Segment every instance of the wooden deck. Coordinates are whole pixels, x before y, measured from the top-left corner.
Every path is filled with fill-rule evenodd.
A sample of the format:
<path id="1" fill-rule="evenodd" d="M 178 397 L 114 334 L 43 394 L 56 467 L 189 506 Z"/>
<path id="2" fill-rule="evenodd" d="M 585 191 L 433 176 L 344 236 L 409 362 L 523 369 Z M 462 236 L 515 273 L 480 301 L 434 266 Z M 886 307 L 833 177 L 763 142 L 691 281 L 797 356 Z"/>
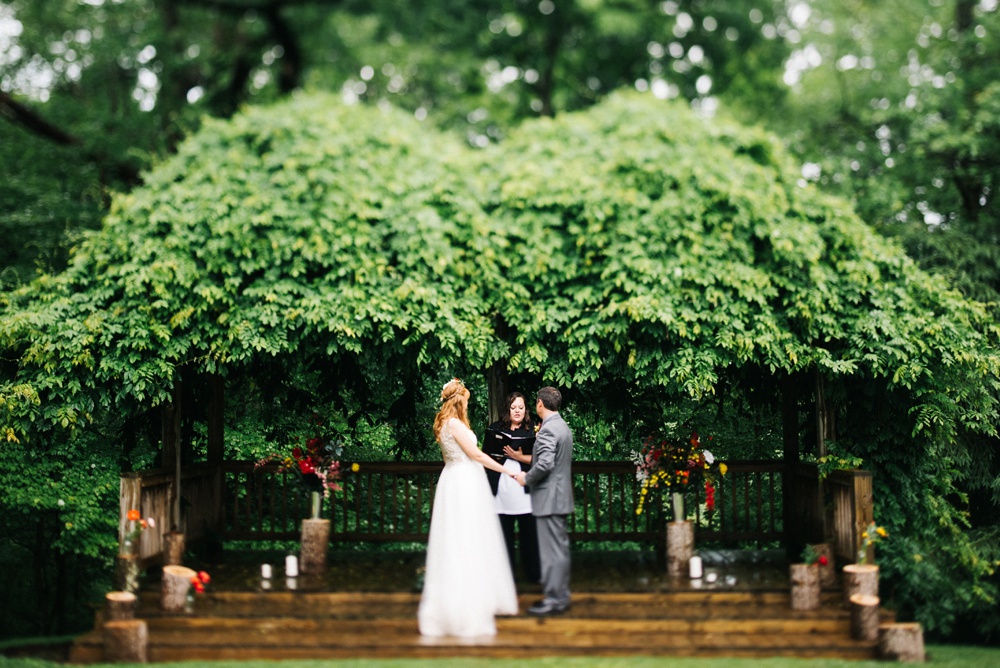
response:
<path id="1" fill-rule="evenodd" d="M 840 591 L 824 592 L 820 610 L 801 612 L 791 610 L 787 585 L 764 565 L 734 565 L 713 567 L 720 579 L 714 584 L 697 586 L 687 579 L 676 581 L 642 572 L 642 566 L 609 567 L 604 578 L 599 577 L 599 566 L 581 561 L 571 609 L 559 617 L 536 619 L 522 613 L 538 598 L 537 585 L 519 585 L 521 616 L 498 618 L 498 636 L 477 641 L 429 640 L 420 637 L 415 618 L 420 595 L 407 584 L 408 591 L 393 591 L 375 584 L 370 590 L 334 591 L 329 579 L 300 579 L 290 590 L 282 577 L 265 591 L 256 577 L 253 586 L 245 586 L 248 572 L 235 568 L 197 600 L 191 612 L 170 615 L 160 611 L 155 587 L 150 582 L 140 594 L 139 616 L 148 622 L 150 662 L 194 660 L 463 657 L 619 656 L 630 655 L 763 657 L 776 656 L 875 659 L 876 643 L 851 640 L 848 614 L 841 604 Z M 82 664 L 99 662 L 103 657 L 99 614 L 94 630 L 76 639 L 69 661 Z M 388 564 L 368 563 L 368 568 L 384 569 Z M 355 588 L 367 586 L 354 577 Z M 397 570 L 395 582 L 405 580 Z"/>

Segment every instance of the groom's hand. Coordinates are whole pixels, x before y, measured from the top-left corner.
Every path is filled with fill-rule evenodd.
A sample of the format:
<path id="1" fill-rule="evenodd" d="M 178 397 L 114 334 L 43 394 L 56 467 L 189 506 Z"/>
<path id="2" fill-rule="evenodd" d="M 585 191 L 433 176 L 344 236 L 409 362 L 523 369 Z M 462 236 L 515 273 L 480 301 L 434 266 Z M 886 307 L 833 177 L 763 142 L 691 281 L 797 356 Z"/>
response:
<path id="1" fill-rule="evenodd" d="M 525 475 L 523 472 L 519 472 L 515 474 L 515 478 L 517 481 L 522 487 L 525 486 Z"/>

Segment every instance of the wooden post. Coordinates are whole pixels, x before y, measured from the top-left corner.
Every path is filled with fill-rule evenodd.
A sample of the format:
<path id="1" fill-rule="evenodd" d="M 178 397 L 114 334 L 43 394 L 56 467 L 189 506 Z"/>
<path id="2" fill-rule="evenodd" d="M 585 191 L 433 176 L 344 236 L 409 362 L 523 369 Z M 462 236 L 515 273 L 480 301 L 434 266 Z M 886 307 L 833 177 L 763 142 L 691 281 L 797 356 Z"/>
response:
<path id="1" fill-rule="evenodd" d="M 106 594 L 106 615 L 108 621 L 118 621 L 134 619 L 137 602 L 137 598 L 135 594 L 127 591 L 114 591 Z"/>
<path id="2" fill-rule="evenodd" d="M 105 622 L 103 629 L 103 657 L 105 662 L 147 663 L 148 658 L 148 632 L 147 623 L 143 620 L 130 619 Z"/>
<path id="3" fill-rule="evenodd" d="M 209 379 L 210 397 L 208 412 L 207 439 L 207 459 L 209 463 L 215 466 L 215 471 L 211 501 L 212 506 L 209 514 L 214 532 L 218 534 L 224 533 L 225 518 L 223 497 L 224 479 L 221 466 L 224 460 L 224 432 L 226 387 L 224 378 L 218 374 L 212 374 Z"/>
<path id="4" fill-rule="evenodd" d="M 820 603 L 820 573 L 818 565 L 799 563 L 790 565 L 789 570 L 791 585 L 791 609 L 796 610 L 813 610 L 818 608 Z"/>
<path id="5" fill-rule="evenodd" d="M 694 533 L 692 523 L 687 521 L 681 522 L 671 522 L 667 524 L 667 546 L 668 576 L 673 577 L 684 577 L 688 575 L 689 561 L 694 552 Z"/>
<path id="6" fill-rule="evenodd" d="M 310 574 L 321 574 L 326 572 L 330 530 L 330 521 L 325 519 L 307 519 L 302 521 L 301 534 L 301 568 L 303 573 Z"/>
<path id="7" fill-rule="evenodd" d="M 877 565 L 871 565 L 850 564 L 843 567 L 843 588 L 845 605 L 849 606 L 851 597 L 857 594 L 872 596 L 878 596 L 878 584 L 879 570 Z"/>
<path id="8" fill-rule="evenodd" d="M 879 648 L 879 655 L 881 659 L 896 661 L 925 662 L 925 652 L 922 626 L 918 623 L 890 623 L 881 625 L 878 632 Z"/>
<path id="9" fill-rule="evenodd" d="M 855 594 L 850 597 L 851 636 L 856 640 L 872 641 L 878 639 L 879 627 L 879 608 L 880 600 L 878 596 Z"/>
<path id="10" fill-rule="evenodd" d="M 161 587 L 161 608 L 168 612 L 183 612 L 188 592 L 191 586 L 191 579 L 197 576 L 195 570 L 179 565 L 168 565 L 163 567 Z"/>

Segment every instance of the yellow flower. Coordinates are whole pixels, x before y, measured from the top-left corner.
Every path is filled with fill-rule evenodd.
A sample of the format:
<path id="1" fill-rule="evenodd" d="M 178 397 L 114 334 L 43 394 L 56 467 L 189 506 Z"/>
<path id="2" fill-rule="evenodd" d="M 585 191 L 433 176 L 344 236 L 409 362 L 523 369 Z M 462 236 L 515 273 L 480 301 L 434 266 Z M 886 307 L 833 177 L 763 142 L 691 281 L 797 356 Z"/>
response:
<path id="1" fill-rule="evenodd" d="M 721 475 L 725 475 L 728 469 L 728 466 L 724 463 L 720 463 L 719 470 Z"/>
<path id="2" fill-rule="evenodd" d="M 882 537 L 887 537 L 887 531 L 882 527 L 878 527 L 876 530 L 877 534 Z"/>
<path id="3" fill-rule="evenodd" d="M 360 469 L 360 465 L 356 462 L 351 464 L 351 471 L 354 472 L 358 472 Z"/>

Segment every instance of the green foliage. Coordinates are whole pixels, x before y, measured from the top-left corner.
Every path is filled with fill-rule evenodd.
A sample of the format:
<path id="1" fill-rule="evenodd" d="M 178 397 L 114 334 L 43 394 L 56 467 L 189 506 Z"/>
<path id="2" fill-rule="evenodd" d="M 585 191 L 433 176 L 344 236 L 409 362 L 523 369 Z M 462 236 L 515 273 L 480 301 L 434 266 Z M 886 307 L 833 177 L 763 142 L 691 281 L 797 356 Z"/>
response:
<path id="1" fill-rule="evenodd" d="M 345 104 L 330 95 L 301 95 L 272 107 L 248 109 L 228 122 L 210 121 L 146 176 L 144 186 L 117 198 L 101 230 L 84 239 L 66 270 L 6 294 L 0 336 L 9 371 L 0 382 L 0 432 L 11 445 L 14 478 L 39 464 L 51 480 L 100 460 L 149 463 L 141 416 L 168 399 L 177 380 L 221 374 L 230 390 L 231 455 L 254 458 L 292 440 L 316 410 L 345 433 L 349 458 L 429 455 L 429 428 L 441 382 L 454 374 L 470 379 L 501 359 L 513 375 L 563 387 L 581 424 L 581 452 L 621 455 L 670 422 L 716 437 L 720 455 L 775 450 L 775 381 L 823 374 L 844 404 L 840 441 L 880 476 L 880 512 L 893 535 L 934 536 L 895 527 L 915 513 L 927 524 L 963 528 L 951 469 L 968 466 L 973 438 L 995 436 L 999 366 L 996 328 L 987 308 L 947 289 L 855 217 L 847 204 L 804 185 L 774 137 L 720 118 L 709 121 L 676 104 L 634 94 L 613 96 L 588 111 L 525 123 L 500 144 L 479 152 L 399 111 Z M 939 628 L 945 631 L 965 609 L 990 602 L 980 549 L 947 533 L 947 545 L 925 544 L 955 558 L 955 569 L 939 573 L 955 592 Z M 29 513 L 35 499 L 15 483 L 0 491 L 0 508 Z M 942 589 L 899 591 L 920 616 L 947 593 Z M 54 542 L 69 549 L 97 555 L 113 531 L 88 546 L 66 528 Z M 107 498 L 73 521 L 96 528 Z M 486 424 L 484 404 L 475 404 L 477 424 Z M 912 577 L 899 560 L 894 576 Z M 130 432 L 136 444 L 116 450 Z M 474 395 L 485 403 L 485 383 Z M 38 503 L 56 503 L 54 491 Z"/>

